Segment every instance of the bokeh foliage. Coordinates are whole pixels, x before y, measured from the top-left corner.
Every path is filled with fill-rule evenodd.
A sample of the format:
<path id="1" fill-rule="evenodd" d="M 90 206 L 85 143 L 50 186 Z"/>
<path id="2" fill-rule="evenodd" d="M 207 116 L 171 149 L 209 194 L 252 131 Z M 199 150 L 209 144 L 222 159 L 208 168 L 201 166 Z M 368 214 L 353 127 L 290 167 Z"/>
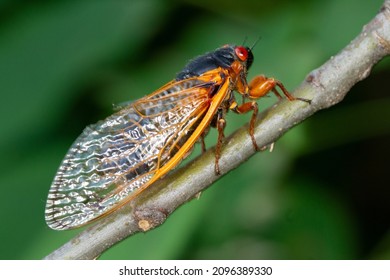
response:
<path id="1" fill-rule="evenodd" d="M 0 186 L 2 190 L 0 259 L 40 259 L 73 237 L 78 231 L 56 232 L 47 228 L 44 222 L 44 206 L 50 183 L 67 149 L 85 126 L 109 115 L 112 111 L 112 105 L 141 97 L 171 80 L 190 58 L 228 43 L 242 44 L 244 40 L 250 45 L 260 37 L 254 50 L 255 60 L 249 76 L 261 73 L 279 78 L 290 89 L 294 89 L 309 71 L 319 66 L 351 41 L 380 8 L 382 0 L 262 1 L 198 1 L 118 0 L 78 1 L 74 0 L 52 1 L 8 1 L 0 2 L 0 95 L 1 132 L 0 143 L 1 165 Z M 276 143 L 274 151 L 260 153 L 213 185 L 201 197 L 180 208 L 163 226 L 146 234 L 139 234 L 122 242 L 102 255 L 102 259 L 373 259 L 390 258 L 389 207 L 389 175 L 390 105 L 388 81 L 390 69 L 388 59 L 379 64 L 368 79 L 358 84 L 341 104 L 319 113 L 292 130 Z M 228 115 L 227 135 L 248 120 L 249 116 Z M 260 108 L 268 107 L 276 100 L 272 97 L 260 101 Z M 207 138 L 208 147 L 215 144 L 216 134 L 213 130 Z"/>

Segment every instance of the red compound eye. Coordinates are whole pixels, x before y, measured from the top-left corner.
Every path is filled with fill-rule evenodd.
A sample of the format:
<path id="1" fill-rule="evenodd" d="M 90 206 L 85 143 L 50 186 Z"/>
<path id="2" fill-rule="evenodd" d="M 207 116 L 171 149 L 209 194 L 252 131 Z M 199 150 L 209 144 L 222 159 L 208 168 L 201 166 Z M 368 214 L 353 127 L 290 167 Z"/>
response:
<path id="1" fill-rule="evenodd" d="M 248 56 L 248 52 L 246 48 L 242 46 L 239 46 L 235 48 L 235 52 L 238 58 L 242 61 L 243 61 L 247 60 Z"/>

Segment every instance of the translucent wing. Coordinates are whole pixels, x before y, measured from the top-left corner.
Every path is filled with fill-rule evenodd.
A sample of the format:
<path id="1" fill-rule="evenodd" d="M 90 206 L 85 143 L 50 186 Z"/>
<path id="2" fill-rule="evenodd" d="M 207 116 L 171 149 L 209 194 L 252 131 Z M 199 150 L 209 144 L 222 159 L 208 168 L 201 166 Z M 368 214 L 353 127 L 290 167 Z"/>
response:
<path id="1" fill-rule="evenodd" d="M 112 211 L 133 193 L 159 175 L 158 170 L 170 159 L 176 155 L 182 146 L 191 135 L 199 122 L 206 114 L 212 92 L 219 85 L 204 81 L 208 78 L 199 79 L 194 78 L 185 80 L 171 82 L 154 93 L 136 101 L 106 119 L 86 128 L 73 144 L 64 159 L 56 175 L 49 192 L 45 214 L 47 224 L 52 228 L 57 230 L 74 228 L 80 226 L 105 214 Z"/>

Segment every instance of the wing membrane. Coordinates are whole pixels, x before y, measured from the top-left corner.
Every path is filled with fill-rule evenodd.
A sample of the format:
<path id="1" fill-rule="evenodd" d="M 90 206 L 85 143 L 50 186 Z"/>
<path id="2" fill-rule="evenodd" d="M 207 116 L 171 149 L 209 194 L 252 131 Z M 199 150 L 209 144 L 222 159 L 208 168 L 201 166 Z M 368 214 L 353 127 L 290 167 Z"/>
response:
<path id="1" fill-rule="evenodd" d="M 219 84 L 211 84 L 203 79 L 194 78 L 181 81 L 173 81 L 152 94 L 134 102 L 108 118 L 93 125 L 88 126 L 72 145 L 64 159 L 59 169 L 50 189 L 45 212 L 47 224 L 54 229 L 67 229 L 80 226 L 114 209 L 131 194 L 158 176 L 160 168 L 173 157 L 194 131 L 196 126 L 206 113 L 209 105 L 210 93 Z"/>

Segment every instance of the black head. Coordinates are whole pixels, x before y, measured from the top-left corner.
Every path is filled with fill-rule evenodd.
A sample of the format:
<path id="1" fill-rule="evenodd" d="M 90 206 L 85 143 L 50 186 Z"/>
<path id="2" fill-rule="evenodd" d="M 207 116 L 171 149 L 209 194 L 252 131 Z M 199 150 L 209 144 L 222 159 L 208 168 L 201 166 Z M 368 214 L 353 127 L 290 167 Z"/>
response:
<path id="1" fill-rule="evenodd" d="M 232 64 L 233 62 L 237 60 L 241 62 L 241 63 L 245 63 L 247 70 L 252 65 L 253 61 L 253 54 L 250 48 L 249 47 L 241 46 L 226 45 L 216 50 L 212 53 L 214 58 L 218 63 L 218 66 L 220 66 L 224 68 L 229 68 Z"/>

